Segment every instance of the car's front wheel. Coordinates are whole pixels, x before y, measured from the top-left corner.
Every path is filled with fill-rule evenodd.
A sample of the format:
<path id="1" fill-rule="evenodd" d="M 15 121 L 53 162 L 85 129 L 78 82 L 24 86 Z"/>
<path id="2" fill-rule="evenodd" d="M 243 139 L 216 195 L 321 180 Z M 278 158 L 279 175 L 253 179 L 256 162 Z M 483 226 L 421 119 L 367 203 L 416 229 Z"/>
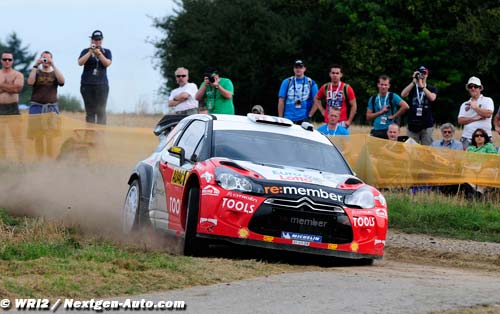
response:
<path id="1" fill-rule="evenodd" d="M 122 228 L 123 232 L 127 234 L 140 229 L 144 224 L 144 220 L 142 216 L 141 207 L 141 189 L 139 180 L 135 179 L 130 185 L 126 196 L 123 211 L 123 224 Z"/>
<path id="2" fill-rule="evenodd" d="M 200 191 L 198 187 L 194 187 L 189 190 L 188 198 L 187 211 L 188 209 L 187 215 L 185 231 L 184 244 L 184 255 L 197 256 L 203 255 L 207 247 L 205 240 L 196 237 L 198 219 Z"/>

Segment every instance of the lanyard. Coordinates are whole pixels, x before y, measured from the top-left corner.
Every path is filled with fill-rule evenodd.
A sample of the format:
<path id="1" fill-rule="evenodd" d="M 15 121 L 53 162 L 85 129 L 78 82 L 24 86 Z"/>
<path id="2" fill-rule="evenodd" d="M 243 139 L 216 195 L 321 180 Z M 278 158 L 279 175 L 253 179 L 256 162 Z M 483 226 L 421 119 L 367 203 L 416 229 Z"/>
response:
<path id="1" fill-rule="evenodd" d="M 381 97 L 382 96 L 378 95 L 378 103 L 379 107 L 377 111 L 380 111 L 383 107 L 384 106 L 388 105 L 387 104 L 386 101 L 387 103 L 387 98 L 388 94 L 387 93 L 384 97 L 383 106 L 382 107 L 381 100 L 380 101 Z"/>
<path id="2" fill-rule="evenodd" d="M 422 93 L 420 95 L 419 92 L 419 88 L 420 87 L 416 86 L 416 91 L 417 99 L 419 106 L 421 106 L 423 101 L 423 97 L 425 96 L 425 92 L 423 90 L 425 87 L 425 85 L 422 89 Z"/>
<path id="3" fill-rule="evenodd" d="M 295 76 L 293 79 L 293 100 L 297 100 L 296 95 L 296 82 L 297 78 Z M 304 93 L 305 89 L 305 84 L 306 78 L 304 75 L 302 85 L 302 97 L 299 98 L 299 100 L 302 100 L 303 98 Z"/>

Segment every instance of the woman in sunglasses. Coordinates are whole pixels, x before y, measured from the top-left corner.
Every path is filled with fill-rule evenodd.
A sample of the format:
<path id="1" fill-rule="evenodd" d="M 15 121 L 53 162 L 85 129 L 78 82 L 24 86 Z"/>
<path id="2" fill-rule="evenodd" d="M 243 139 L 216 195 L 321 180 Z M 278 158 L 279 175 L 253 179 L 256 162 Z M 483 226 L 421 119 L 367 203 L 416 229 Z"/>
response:
<path id="1" fill-rule="evenodd" d="M 492 153 L 496 154 L 497 152 L 496 147 L 491 143 L 490 138 L 485 130 L 481 128 L 477 128 L 473 133 L 472 136 L 472 140 L 470 146 L 467 147 L 467 151 L 473 152 L 488 153 Z"/>

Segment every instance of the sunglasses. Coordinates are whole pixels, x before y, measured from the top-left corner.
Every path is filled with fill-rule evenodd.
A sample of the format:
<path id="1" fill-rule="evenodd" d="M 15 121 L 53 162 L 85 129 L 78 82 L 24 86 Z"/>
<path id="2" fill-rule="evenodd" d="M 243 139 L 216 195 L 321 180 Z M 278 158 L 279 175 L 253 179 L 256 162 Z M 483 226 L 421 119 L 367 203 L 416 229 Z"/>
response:
<path id="1" fill-rule="evenodd" d="M 9 62 L 14 60 L 10 58 L 2 58 L 2 61 L 6 61 L 7 62 L 8 61 Z"/>
<path id="2" fill-rule="evenodd" d="M 480 86 L 472 84 L 470 84 L 469 86 L 468 84 L 468 89 L 474 89 L 472 88 L 479 89 L 480 87 Z"/>
<path id="3" fill-rule="evenodd" d="M 188 75 L 176 75 L 177 78 L 185 77 Z"/>
<path id="4" fill-rule="evenodd" d="M 485 138 L 486 136 L 483 134 L 474 134 L 474 137 L 481 137 Z"/>
<path id="5" fill-rule="evenodd" d="M 446 130 L 442 131 L 443 134 L 452 134 L 452 131 Z"/>

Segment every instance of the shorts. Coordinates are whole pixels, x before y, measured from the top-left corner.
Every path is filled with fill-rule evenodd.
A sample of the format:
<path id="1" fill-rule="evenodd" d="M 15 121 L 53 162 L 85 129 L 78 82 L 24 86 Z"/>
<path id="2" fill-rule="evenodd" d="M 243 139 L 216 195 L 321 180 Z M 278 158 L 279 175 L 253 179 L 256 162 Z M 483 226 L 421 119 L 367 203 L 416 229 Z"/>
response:
<path id="1" fill-rule="evenodd" d="M 17 103 L 12 103 L 8 104 L 0 104 L 0 115 L 20 115 L 19 108 Z"/>

